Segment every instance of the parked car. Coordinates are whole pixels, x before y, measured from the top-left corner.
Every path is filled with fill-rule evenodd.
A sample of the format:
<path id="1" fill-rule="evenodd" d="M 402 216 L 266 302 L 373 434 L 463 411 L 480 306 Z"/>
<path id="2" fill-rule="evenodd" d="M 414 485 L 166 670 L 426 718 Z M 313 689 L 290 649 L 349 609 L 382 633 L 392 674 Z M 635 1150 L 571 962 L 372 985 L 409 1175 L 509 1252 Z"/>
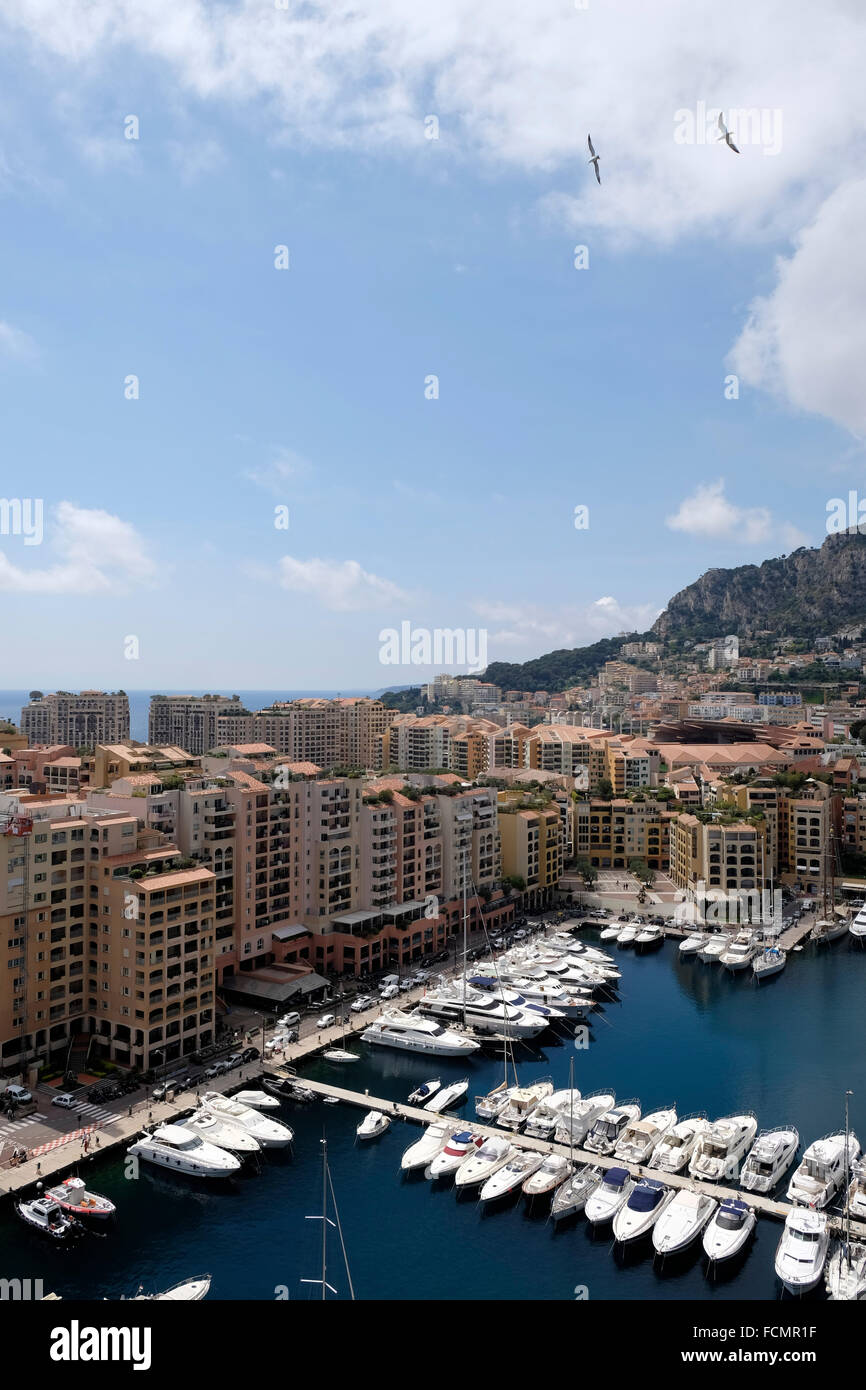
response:
<path id="1" fill-rule="evenodd" d="M 31 1092 L 18 1084 L 11 1083 L 7 1085 L 3 1094 L 5 1100 L 12 1101 L 15 1105 L 29 1103 L 33 1098 Z"/>
<path id="2" fill-rule="evenodd" d="M 224 1062 L 220 1061 L 214 1063 L 205 1070 L 203 1074 L 206 1079 L 212 1079 L 225 1073 L 227 1069 Z"/>
<path id="3" fill-rule="evenodd" d="M 277 1022 L 277 1026 L 281 1028 L 287 1028 L 299 1025 L 301 1020 L 299 1012 L 289 1012 L 282 1016 Z"/>
<path id="4" fill-rule="evenodd" d="M 224 1065 L 226 1071 L 230 1070 L 244 1062 L 243 1053 L 239 1052 L 230 1054 L 225 1060 Z"/>
<path id="5" fill-rule="evenodd" d="M 336 1022 L 335 1014 L 327 1013 L 320 1016 L 316 1023 L 316 1027 L 321 1030 L 333 1026 Z"/>
<path id="6" fill-rule="evenodd" d="M 68 1093 L 61 1093 L 54 1096 L 51 1101 L 51 1106 L 57 1106 L 61 1108 L 73 1110 L 78 1108 L 78 1102 L 74 1096 Z"/>
<path id="7" fill-rule="evenodd" d="M 352 1012 L 358 1013 L 366 1011 L 374 1001 L 369 996 L 361 995 L 354 1000 L 350 1006 Z"/>
<path id="8" fill-rule="evenodd" d="M 389 1000 L 398 996 L 400 992 L 399 985 L 389 985 L 382 990 L 379 997 L 383 1000 Z"/>
<path id="9" fill-rule="evenodd" d="M 260 1059 L 261 1053 L 257 1047 L 251 1046 L 245 1048 L 241 1054 L 241 1062 L 246 1063 Z"/>
<path id="10" fill-rule="evenodd" d="M 415 987 L 414 986 L 413 982 L 409 977 L 400 982 L 399 991 L 402 992 L 407 992 Z"/>

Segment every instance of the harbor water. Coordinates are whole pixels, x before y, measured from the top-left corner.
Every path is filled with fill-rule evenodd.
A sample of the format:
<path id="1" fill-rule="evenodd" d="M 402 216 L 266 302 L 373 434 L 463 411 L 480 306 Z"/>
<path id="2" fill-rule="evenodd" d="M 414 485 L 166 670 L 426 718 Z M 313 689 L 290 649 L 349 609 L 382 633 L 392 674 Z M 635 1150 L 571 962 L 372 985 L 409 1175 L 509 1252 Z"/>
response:
<path id="1" fill-rule="evenodd" d="M 774 1300 L 780 1296 L 772 1265 L 782 1223 L 763 1217 L 746 1256 L 709 1277 L 699 1241 L 689 1255 L 659 1263 L 647 1239 L 624 1252 L 614 1247 L 609 1227 L 595 1234 L 581 1217 L 557 1226 L 549 1219 L 549 1198 L 531 1208 L 521 1194 L 484 1208 L 472 1197 L 457 1198 L 452 1183 L 432 1184 L 419 1175 L 401 1175 L 400 1155 L 420 1134 L 419 1126 L 396 1120 L 382 1138 L 362 1145 L 354 1134 L 363 1112 L 346 1104 L 283 1105 L 283 1116 L 295 1131 L 294 1151 L 267 1155 L 258 1173 L 245 1173 L 235 1184 L 197 1184 L 143 1165 L 137 1179 L 126 1177 L 122 1157 L 89 1160 L 79 1170 L 91 1185 L 117 1202 L 118 1218 L 108 1233 L 89 1234 L 70 1248 L 52 1247 L 18 1221 L 8 1204 L 0 1217 L 3 1275 L 37 1279 L 64 1298 L 112 1299 L 159 1290 L 196 1273 L 212 1273 L 211 1299 L 319 1298 L 319 1288 L 300 1281 L 320 1276 L 321 1230 L 322 1191 L 321 1136 L 325 1128 L 331 1172 L 356 1295 L 360 1299 L 727 1299 Z M 837 945 L 790 954 L 786 971 L 758 988 L 748 972 L 731 976 L 718 965 L 680 959 L 674 942 L 644 956 L 609 946 L 622 972 L 618 1000 L 606 1003 L 593 1020 L 589 1045 L 579 1049 L 563 1023 L 560 1036 L 531 1047 L 516 1045 L 521 1082 L 550 1076 L 558 1088 L 568 1086 L 570 1061 L 580 1091 L 613 1090 L 620 1101 L 637 1098 L 645 1112 L 674 1103 L 680 1115 L 755 1112 L 761 1129 L 789 1122 L 798 1127 L 802 1146 L 844 1124 L 844 1092 L 852 1090 L 851 1125 L 866 1142 L 866 952 L 844 939 Z M 454 1119 L 474 1117 L 474 1099 L 502 1080 L 503 1062 L 489 1055 L 462 1061 L 373 1049 L 355 1039 L 362 1061 L 342 1066 L 314 1058 L 305 1075 L 399 1101 L 427 1077 L 470 1078 L 469 1098 Z M 328 1281 L 346 1298 L 348 1286 L 336 1231 L 330 1233 Z"/>

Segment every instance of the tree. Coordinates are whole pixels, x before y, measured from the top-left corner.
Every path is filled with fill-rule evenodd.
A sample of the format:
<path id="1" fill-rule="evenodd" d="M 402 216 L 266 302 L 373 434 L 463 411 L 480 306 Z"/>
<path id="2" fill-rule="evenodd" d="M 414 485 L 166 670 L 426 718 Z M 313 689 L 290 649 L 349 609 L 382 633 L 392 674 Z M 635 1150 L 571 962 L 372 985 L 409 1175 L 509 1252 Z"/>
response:
<path id="1" fill-rule="evenodd" d="M 577 872 L 581 875 L 587 888 L 591 888 L 596 881 L 598 876 L 596 869 L 587 858 L 579 858 L 576 863 Z"/>
<path id="2" fill-rule="evenodd" d="M 614 789 L 610 780 L 606 778 L 601 778 L 598 784 L 597 792 L 598 798 L 609 801 L 613 799 Z"/>

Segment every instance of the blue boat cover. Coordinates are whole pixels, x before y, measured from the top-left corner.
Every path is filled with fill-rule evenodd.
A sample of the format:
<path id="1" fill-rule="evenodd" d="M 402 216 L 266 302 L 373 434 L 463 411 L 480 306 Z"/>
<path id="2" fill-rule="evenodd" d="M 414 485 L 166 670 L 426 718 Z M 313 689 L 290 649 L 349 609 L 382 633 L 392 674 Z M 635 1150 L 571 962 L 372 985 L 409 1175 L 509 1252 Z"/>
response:
<path id="1" fill-rule="evenodd" d="M 630 1177 L 628 1170 L 618 1167 L 609 1168 L 603 1180 L 605 1185 L 618 1187 L 623 1185 Z"/>

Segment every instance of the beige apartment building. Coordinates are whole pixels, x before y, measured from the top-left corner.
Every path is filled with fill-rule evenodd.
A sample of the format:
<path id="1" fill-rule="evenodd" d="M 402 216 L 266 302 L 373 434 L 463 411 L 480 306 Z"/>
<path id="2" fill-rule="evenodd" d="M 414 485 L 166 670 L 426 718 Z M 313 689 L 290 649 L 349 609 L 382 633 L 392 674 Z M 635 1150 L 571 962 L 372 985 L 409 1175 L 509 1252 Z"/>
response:
<path id="1" fill-rule="evenodd" d="M 766 827 L 763 821 L 752 823 L 742 819 L 728 823 L 721 820 L 705 822 L 689 812 L 672 816 L 670 824 L 670 876 L 676 888 L 689 895 L 700 891 L 730 893 L 749 892 L 770 886 L 770 875 L 762 867 L 766 865 L 765 839 Z"/>
<path id="2" fill-rule="evenodd" d="M 221 715 L 247 716 L 239 696 L 228 697 L 214 694 L 200 696 L 184 695 L 173 696 L 153 695 L 150 700 L 148 728 L 148 743 L 153 746 L 173 746 L 199 757 L 219 745 L 221 740 L 216 721 Z M 246 732 L 240 741 L 250 741 Z M 120 739 L 110 739 L 103 742 L 116 742 Z M 225 741 L 236 742 L 235 737 Z"/>
<path id="3" fill-rule="evenodd" d="M 668 808 L 668 803 L 649 797 L 617 798 L 606 800 L 601 798 L 577 799 L 573 809 L 574 856 L 578 859 L 587 859 L 594 868 L 627 869 L 631 860 L 640 858 L 654 871 L 667 872 L 670 850 L 669 829 L 673 814 Z"/>
<path id="4" fill-rule="evenodd" d="M 536 909 L 549 903 L 563 873 L 564 859 L 563 824 L 559 807 L 555 805 L 539 808 L 523 805 L 525 799 L 520 792 L 504 791 L 499 793 L 499 829 L 501 844 L 502 873 L 506 877 L 517 877 L 525 882 L 524 902 L 527 907 Z"/>
<path id="5" fill-rule="evenodd" d="M 61 692 L 46 694 L 31 692 L 30 701 L 21 711 L 21 730 L 31 745 L 72 745 L 73 752 L 80 747 L 92 747 L 98 743 L 112 743 L 128 739 L 130 731 L 128 696 L 123 692 L 108 693 L 88 689 L 79 693 Z"/>

